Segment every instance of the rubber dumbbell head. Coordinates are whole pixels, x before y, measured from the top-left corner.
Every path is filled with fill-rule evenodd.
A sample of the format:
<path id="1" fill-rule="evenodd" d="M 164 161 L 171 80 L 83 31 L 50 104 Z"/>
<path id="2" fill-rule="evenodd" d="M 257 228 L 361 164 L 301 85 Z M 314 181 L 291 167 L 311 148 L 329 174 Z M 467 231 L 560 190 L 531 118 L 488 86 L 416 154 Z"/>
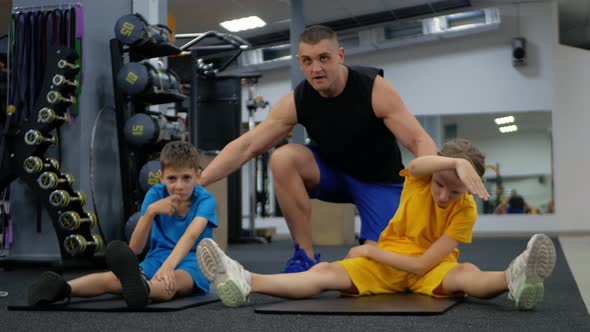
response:
<path id="1" fill-rule="evenodd" d="M 92 234 L 93 241 L 87 241 L 82 235 L 78 234 L 72 234 L 65 238 L 64 243 L 64 250 L 72 256 L 76 256 L 85 252 L 89 248 L 93 248 L 95 252 L 99 251 L 103 248 L 104 244 L 101 236 L 97 234 Z"/>
<path id="2" fill-rule="evenodd" d="M 81 218 L 79 214 L 75 211 L 66 211 L 61 213 L 58 219 L 58 222 L 61 228 L 67 231 L 72 231 L 77 229 L 84 223 L 89 223 L 89 228 L 92 229 L 96 226 L 97 222 L 97 216 L 92 212 L 85 212 L 87 216 L 86 218 Z"/>
<path id="3" fill-rule="evenodd" d="M 58 161 L 52 158 L 47 158 L 45 162 L 39 156 L 31 156 L 26 158 L 23 164 L 24 171 L 30 174 L 40 173 L 44 169 L 48 169 L 52 167 L 56 170 L 59 170 L 59 166 L 60 166 Z"/>
<path id="4" fill-rule="evenodd" d="M 76 192 L 76 196 L 72 197 L 67 191 L 63 190 L 54 190 L 49 196 L 49 201 L 52 206 L 57 207 L 65 207 L 69 206 L 73 202 L 79 202 L 80 206 L 84 206 L 87 200 L 86 194 L 80 191 Z"/>

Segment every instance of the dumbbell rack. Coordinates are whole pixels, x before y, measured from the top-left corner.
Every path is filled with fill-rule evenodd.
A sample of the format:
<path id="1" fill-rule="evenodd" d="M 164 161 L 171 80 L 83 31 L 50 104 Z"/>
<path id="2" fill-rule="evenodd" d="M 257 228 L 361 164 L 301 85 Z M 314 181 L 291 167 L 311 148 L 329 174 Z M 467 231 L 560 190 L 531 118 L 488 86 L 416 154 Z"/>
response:
<path id="1" fill-rule="evenodd" d="M 35 105 L 32 117 L 15 133 L 6 137 L 7 149 L 1 164 L 0 188 L 4 188 L 17 178 L 23 180 L 36 194 L 44 204 L 51 219 L 58 239 L 61 256 L 64 261 L 91 257 L 103 247 L 102 235 L 96 233 L 98 221 L 93 213 L 85 211 L 86 195 L 73 189 L 73 179 L 70 175 L 62 173 L 58 162 L 45 156 L 48 148 L 53 144 L 57 144 L 58 137 L 50 135 L 51 131 L 68 122 L 69 118 L 67 108 L 76 103 L 75 94 L 79 84 L 74 78 L 80 69 L 76 63 L 79 57 L 75 50 L 64 47 L 47 49 L 47 57 L 45 77 L 41 91 Z"/>
<path id="2" fill-rule="evenodd" d="M 149 95 L 130 97 L 126 96 L 118 87 L 117 77 L 119 72 L 126 62 L 137 62 L 147 59 L 179 54 L 182 50 L 171 44 L 163 44 L 149 48 L 136 48 L 125 45 L 116 38 L 112 38 L 110 42 L 112 72 L 115 100 L 117 133 L 119 145 L 119 157 L 120 165 L 124 220 L 127 220 L 140 209 L 144 194 L 140 188 L 138 177 L 140 168 L 155 156 L 159 156 L 162 145 L 156 145 L 136 147 L 128 144 L 124 134 L 125 124 L 129 118 L 138 113 L 144 113 L 150 105 L 178 102 L 183 100 L 186 96 L 174 93 L 161 93 L 157 96 Z M 122 222 L 120 232 L 125 235 L 125 223 Z"/>

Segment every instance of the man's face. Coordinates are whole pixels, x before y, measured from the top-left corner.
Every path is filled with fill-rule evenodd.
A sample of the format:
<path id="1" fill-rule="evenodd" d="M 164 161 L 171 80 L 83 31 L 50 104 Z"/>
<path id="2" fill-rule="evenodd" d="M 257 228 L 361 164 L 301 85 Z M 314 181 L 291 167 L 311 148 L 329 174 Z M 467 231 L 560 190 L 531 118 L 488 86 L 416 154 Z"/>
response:
<path id="1" fill-rule="evenodd" d="M 315 44 L 299 43 L 299 48 L 297 57 L 300 67 L 303 72 L 306 79 L 317 92 L 329 92 L 338 77 L 339 66 L 343 63 L 344 57 L 344 50 L 337 45 L 333 40 L 325 39 Z"/>
<path id="2" fill-rule="evenodd" d="M 454 202 L 460 199 L 467 190 L 467 188 L 458 176 L 455 170 L 445 170 L 433 174 L 432 179 L 431 191 L 433 199 L 438 206 L 443 209 L 449 207 Z"/>
<path id="3" fill-rule="evenodd" d="M 186 201 L 191 197 L 197 175 L 195 169 L 190 167 L 187 168 L 183 167 L 173 167 L 169 166 L 162 171 L 160 171 L 160 181 L 166 186 L 167 190 L 170 195 L 179 195 L 181 201 Z"/>

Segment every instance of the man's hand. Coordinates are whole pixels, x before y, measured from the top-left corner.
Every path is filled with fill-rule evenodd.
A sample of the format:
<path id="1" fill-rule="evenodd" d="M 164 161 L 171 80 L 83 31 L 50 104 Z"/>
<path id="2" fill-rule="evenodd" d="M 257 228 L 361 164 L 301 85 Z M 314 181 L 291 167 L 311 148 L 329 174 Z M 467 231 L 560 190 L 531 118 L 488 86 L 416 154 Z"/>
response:
<path id="1" fill-rule="evenodd" d="M 155 280 L 163 282 L 165 287 L 165 291 L 169 294 L 174 294 L 176 290 L 176 282 L 175 278 L 174 269 L 169 267 L 167 264 L 163 264 L 153 277 Z"/>
<path id="2" fill-rule="evenodd" d="M 357 246 L 356 246 L 350 249 L 350 250 L 345 258 L 365 257 L 369 258 L 370 256 L 370 252 L 376 248 L 375 245 L 371 244 L 365 244 Z"/>

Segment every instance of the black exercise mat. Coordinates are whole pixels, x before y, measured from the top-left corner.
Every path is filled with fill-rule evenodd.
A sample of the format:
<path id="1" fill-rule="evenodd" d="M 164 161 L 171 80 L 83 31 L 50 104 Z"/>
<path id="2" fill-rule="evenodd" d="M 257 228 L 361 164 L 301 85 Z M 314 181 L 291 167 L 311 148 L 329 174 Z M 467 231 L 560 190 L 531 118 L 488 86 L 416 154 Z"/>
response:
<path id="1" fill-rule="evenodd" d="M 426 295 L 407 293 L 400 293 L 396 294 L 390 294 L 356 297 L 342 297 L 335 294 L 331 296 L 320 297 L 302 300 L 290 300 L 260 307 L 255 309 L 255 313 L 278 314 L 298 314 L 321 315 L 438 315 L 443 313 L 461 301 L 459 298 L 434 298 Z"/>
<path id="2" fill-rule="evenodd" d="M 214 302 L 220 301 L 216 293 L 210 293 L 205 295 L 197 295 L 175 299 L 171 301 L 154 303 L 149 304 L 142 308 L 132 309 L 128 308 L 123 298 L 116 295 L 105 295 L 89 298 L 72 298 L 68 304 L 61 303 L 39 306 L 31 306 L 27 304 L 9 304 L 7 307 L 8 310 L 33 311 L 85 311 L 108 312 L 134 311 L 141 312 L 168 311 L 176 311 Z"/>

